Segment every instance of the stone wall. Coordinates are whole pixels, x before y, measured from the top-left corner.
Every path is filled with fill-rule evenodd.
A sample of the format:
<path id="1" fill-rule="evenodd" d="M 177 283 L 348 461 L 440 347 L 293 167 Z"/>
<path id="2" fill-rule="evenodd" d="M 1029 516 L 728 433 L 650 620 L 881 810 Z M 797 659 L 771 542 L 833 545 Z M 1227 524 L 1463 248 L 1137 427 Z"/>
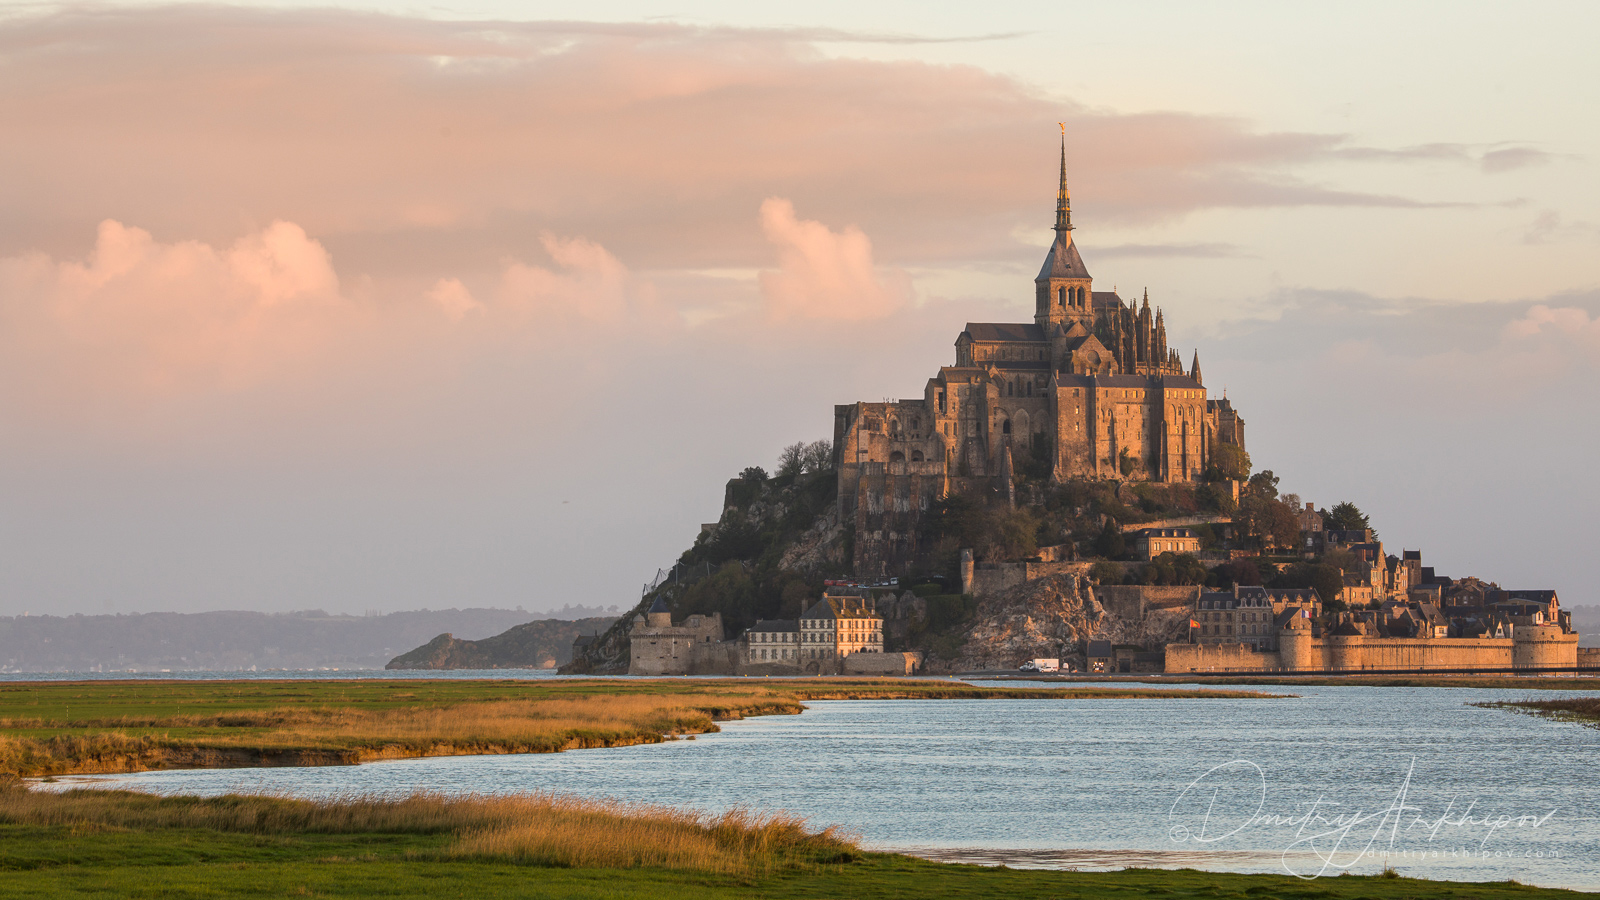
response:
<path id="1" fill-rule="evenodd" d="M 1258 652 L 1242 644 L 1171 644 L 1166 648 L 1165 669 L 1167 673 L 1248 671 L 1275 671 L 1281 668 L 1279 654 L 1270 652 Z"/>
<path id="2" fill-rule="evenodd" d="M 1358 635 L 1330 635 L 1315 639 L 1302 631 L 1281 633 L 1279 652 L 1255 652 L 1240 644 L 1172 644 L 1167 647 L 1165 670 L 1169 673 L 1217 671 L 1336 671 L 1359 672 L 1365 670 L 1510 669 L 1569 668 L 1578 664 L 1577 636 L 1553 626 L 1516 626 L 1512 638 L 1387 638 Z"/>
<path id="3" fill-rule="evenodd" d="M 843 674 L 850 675 L 905 676 L 914 674 L 921 670 L 923 655 L 919 652 L 905 652 L 901 653 L 853 653 L 843 659 Z"/>
<path id="4" fill-rule="evenodd" d="M 1600 648 L 1578 648 L 1576 652 L 1577 665 L 1581 667 L 1600 667 Z"/>
<path id="5" fill-rule="evenodd" d="M 964 555 L 962 571 L 963 581 L 962 592 L 977 597 L 989 596 L 997 594 L 1031 580 L 1065 574 L 1084 576 L 1094 563 L 1083 561 L 1061 561 L 1015 562 L 967 565 L 967 560 Z"/>

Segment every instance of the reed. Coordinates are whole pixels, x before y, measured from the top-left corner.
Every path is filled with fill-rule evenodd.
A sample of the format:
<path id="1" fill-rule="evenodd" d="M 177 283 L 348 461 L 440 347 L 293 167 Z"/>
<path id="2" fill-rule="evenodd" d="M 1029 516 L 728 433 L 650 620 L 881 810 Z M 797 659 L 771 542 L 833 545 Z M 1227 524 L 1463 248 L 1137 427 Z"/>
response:
<path id="1" fill-rule="evenodd" d="M 153 796 L 129 792 L 89 790 L 48 793 L 13 787 L 0 789 L 0 824 L 70 828 L 75 833 L 200 831 L 285 837 L 312 834 L 444 835 L 449 840 L 436 849 L 410 850 L 411 857 L 450 860 L 488 860 L 570 868 L 664 868 L 749 876 L 851 861 L 861 853 L 855 840 L 832 828 L 811 831 L 799 817 L 735 810 L 716 816 L 683 809 L 538 794 L 454 797 L 422 794 L 395 799 L 363 796 L 314 801 L 252 795 L 235 795 L 213 798 Z"/>

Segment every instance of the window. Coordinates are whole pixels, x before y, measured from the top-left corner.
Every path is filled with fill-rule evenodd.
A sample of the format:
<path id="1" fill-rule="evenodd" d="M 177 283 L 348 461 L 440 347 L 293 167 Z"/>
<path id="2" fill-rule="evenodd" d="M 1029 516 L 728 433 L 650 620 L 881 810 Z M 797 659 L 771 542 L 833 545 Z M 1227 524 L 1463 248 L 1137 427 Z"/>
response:
<path id="1" fill-rule="evenodd" d="M 1066 304 L 1066 288 L 1061 286 L 1058 290 L 1058 305 L 1064 307 Z"/>

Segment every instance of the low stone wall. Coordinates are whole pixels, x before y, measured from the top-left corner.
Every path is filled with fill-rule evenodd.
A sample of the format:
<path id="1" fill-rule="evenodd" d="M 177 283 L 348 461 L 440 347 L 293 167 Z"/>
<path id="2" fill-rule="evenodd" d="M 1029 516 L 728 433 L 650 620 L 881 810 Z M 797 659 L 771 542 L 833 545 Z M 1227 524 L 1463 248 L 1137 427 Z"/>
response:
<path id="1" fill-rule="evenodd" d="M 1600 648 L 1585 648 L 1581 647 L 1576 650 L 1577 665 L 1581 667 L 1600 667 Z"/>
<path id="2" fill-rule="evenodd" d="M 1130 622 L 1139 621 L 1149 609 L 1194 609 L 1202 588 L 1198 586 L 1110 585 L 1102 585 L 1093 587 L 1094 596 L 1109 611 Z"/>
<path id="3" fill-rule="evenodd" d="M 1080 561 L 1011 562 L 994 564 L 979 564 L 970 569 L 970 575 L 964 579 L 963 592 L 975 597 L 992 596 L 1028 581 L 1060 574 L 1086 575 L 1093 562 Z"/>
<path id="4" fill-rule="evenodd" d="M 922 667 L 923 654 L 919 652 L 902 652 L 898 653 L 853 653 L 843 659 L 843 674 L 852 675 L 905 676 L 916 674 Z"/>

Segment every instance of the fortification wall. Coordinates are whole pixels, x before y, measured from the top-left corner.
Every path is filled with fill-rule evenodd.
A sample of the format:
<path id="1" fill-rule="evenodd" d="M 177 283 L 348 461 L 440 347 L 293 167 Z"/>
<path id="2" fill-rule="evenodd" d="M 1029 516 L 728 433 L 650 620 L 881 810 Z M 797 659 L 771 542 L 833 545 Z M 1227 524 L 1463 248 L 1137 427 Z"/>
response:
<path id="1" fill-rule="evenodd" d="M 1267 670 L 1300 671 L 1427 670 L 1446 669 L 1569 668 L 1578 664 L 1577 635 L 1564 634 L 1556 626 L 1517 626 L 1513 638 L 1462 639 L 1458 638 L 1385 638 L 1356 635 L 1331 635 L 1320 638 L 1286 634 L 1280 639 L 1283 649 L 1277 653 L 1253 652 L 1241 644 L 1172 644 L 1167 647 L 1166 672 Z"/>
<path id="2" fill-rule="evenodd" d="M 1583 667 L 1600 667 L 1600 648 L 1583 648 L 1581 647 L 1576 649 L 1576 653 L 1577 665 Z"/>
<path id="3" fill-rule="evenodd" d="M 1272 652 L 1262 652 L 1256 651 L 1243 644 L 1190 644 L 1177 643 L 1166 646 L 1165 673 L 1248 671 L 1273 671 L 1280 669 L 1279 654 Z"/>

